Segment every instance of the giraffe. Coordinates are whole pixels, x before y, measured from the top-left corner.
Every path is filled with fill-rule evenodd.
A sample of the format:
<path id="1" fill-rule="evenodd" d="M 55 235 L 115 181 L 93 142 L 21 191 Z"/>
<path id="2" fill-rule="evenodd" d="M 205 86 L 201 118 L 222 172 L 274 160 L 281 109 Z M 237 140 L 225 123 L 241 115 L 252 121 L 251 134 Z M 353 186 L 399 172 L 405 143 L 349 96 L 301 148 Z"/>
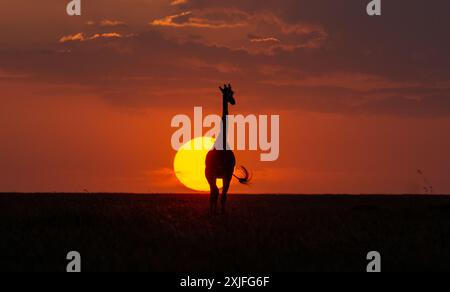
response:
<path id="1" fill-rule="evenodd" d="M 233 151 L 229 149 L 227 142 L 227 116 L 229 115 L 228 104 L 235 105 L 234 93 L 230 84 L 225 84 L 223 88 L 219 87 L 222 94 L 223 107 L 221 132 L 213 149 L 208 152 L 205 163 L 206 164 L 205 173 L 206 178 L 210 187 L 210 210 L 211 214 L 216 214 L 219 195 L 219 189 L 217 186 L 217 179 L 223 179 L 223 185 L 221 201 L 221 211 L 224 215 L 226 207 L 227 196 L 232 178 L 236 177 L 241 184 L 248 184 L 251 178 L 249 173 L 246 168 L 241 166 L 237 169 L 242 173 L 242 178 L 234 174 L 235 171 L 236 161 Z"/>

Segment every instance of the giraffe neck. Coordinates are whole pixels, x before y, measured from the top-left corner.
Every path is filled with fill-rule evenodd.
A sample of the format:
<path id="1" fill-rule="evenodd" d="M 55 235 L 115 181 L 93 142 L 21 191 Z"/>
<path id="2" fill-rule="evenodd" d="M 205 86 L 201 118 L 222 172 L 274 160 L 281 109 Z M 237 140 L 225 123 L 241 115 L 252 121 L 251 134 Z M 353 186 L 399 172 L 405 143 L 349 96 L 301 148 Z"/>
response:
<path id="1" fill-rule="evenodd" d="M 228 112 L 228 102 L 224 95 L 223 100 L 223 112 L 222 116 L 223 134 L 223 150 L 227 150 L 227 117 L 229 113 Z"/>

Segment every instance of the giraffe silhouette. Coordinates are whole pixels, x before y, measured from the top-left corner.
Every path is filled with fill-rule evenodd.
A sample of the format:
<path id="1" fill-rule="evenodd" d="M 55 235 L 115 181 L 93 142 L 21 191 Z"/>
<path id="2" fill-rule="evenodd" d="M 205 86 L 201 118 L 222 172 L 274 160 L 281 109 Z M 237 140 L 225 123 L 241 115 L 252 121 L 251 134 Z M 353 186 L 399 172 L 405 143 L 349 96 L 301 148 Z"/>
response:
<path id="1" fill-rule="evenodd" d="M 234 155 L 227 142 L 227 116 L 229 115 L 228 104 L 235 105 L 234 93 L 230 84 L 225 84 L 223 88 L 219 87 L 222 94 L 223 108 L 221 127 L 221 132 L 215 144 L 213 149 L 208 152 L 205 163 L 206 164 L 205 175 L 210 186 L 210 210 L 211 214 L 216 214 L 219 195 L 219 189 L 217 186 L 217 179 L 223 179 L 223 185 L 221 201 L 221 211 L 223 215 L 226 210 L 226 206 L 227 196 L 232 178 L 236 177 L 241 184 L 248 184 L 251 178 L 250 174 L 246 168 L 242 166 L 237 169 L 240 173 L 241 177 L 235 174 L 236 160 Z"/>

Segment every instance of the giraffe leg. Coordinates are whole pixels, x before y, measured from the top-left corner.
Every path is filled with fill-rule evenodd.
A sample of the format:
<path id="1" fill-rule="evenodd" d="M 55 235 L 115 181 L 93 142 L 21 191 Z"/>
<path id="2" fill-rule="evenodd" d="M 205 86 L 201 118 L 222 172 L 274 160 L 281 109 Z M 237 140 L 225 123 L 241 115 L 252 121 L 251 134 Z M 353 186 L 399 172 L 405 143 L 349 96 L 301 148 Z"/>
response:
<path id="1" fill-rule="evenodd" d="M 210 211 L 211 215 L 214 215 L 216 213 L 217 205 L 219 194 L 219 190 L 216 184 L 216 178 L 211 176 L 208 176 L 207 179 L 210 186 Z"/>
<path id="2" fill-rule="evenodd" d="M 222 214 L 225 214 L 226 212 L 226 206 L 227 196 L 230 185 L 232 178 L 232 176 L 230 176 L 223 179 L 223 187 L 221 201 L 221 210 Z"/>

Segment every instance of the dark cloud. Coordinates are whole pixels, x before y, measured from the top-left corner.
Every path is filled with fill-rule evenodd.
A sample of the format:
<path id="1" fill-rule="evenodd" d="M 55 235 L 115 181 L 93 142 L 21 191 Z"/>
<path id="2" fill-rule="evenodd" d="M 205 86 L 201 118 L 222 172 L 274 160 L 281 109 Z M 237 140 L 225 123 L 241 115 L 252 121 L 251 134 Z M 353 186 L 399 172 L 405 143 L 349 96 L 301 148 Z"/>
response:
<path id="1" fill-rule="evenodd" d="M 418 99 L 414 99 L 402 97 L 391 97 L 381 100 L 370 101 L 363 105 L 360 110 L 366 112 L 377 114 L 390 114 L 399 116 L 420 117 L 441 117 L 450 116 L 450 93 L 445 96 L 431 96 Z"/>
<path id="2" fill-rule="evenodd" d="M 139 27 L 124 15 L 97 15 L 90 24 L 85 21 L 73 31 L 62 27 L 60 34 L 52 42 L 19 49 L 11 43 L 0 49 L 0 70 L 3 76 L 18 76 L 31 82 L 81 85 L 119 106 L 163 106 L 201 103 L 215 93 L 217 85 L 225 81 L 235 82 L 240 93 L 248 100 L 245 104 L 258 100 L 258 107 L 306 110 L 323 112 L 383 114 L 420 117 L 450 116 L 450 57 L 449 18 L 450 2 L 437 0 L 432 3 L 425 1 L 383 1 L 383 17 L 369 17 L 365 15 L 365 1 L 304 0 L 246 0 L 190 0 L 176 5 L 159 1 L 158 5 L 166 7 L 157 17 L 150 17 Z M 135 11 L 142 1 L 129 2 L 130 9 Z M 370 82 L 357 76 L 369 76 Z M 160 25 L 150 25 L 159 19 Z"/>

